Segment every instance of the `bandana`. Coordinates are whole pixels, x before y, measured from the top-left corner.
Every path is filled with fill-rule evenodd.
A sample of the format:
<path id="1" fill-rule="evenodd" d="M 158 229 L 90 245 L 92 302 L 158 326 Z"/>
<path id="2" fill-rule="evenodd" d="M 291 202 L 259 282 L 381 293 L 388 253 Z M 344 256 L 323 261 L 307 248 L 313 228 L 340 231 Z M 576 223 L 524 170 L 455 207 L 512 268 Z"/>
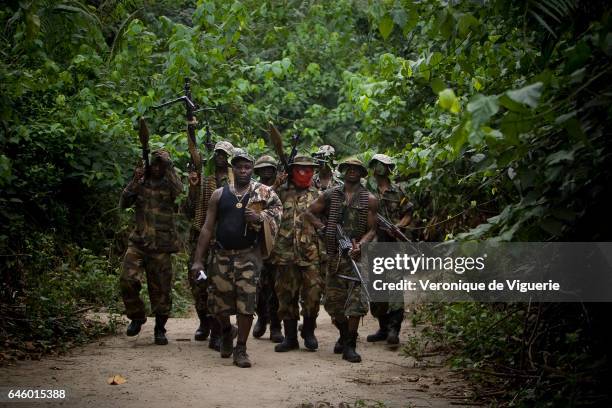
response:
<path id="1" fill-rule="evenodd" d="M 311 185 L 311 181 L 314 174 L 314 169 L 310 167 L 297 166 L 292 168 L 291 178 L 293 182 L 297 187 L 302 188 L 307 188 Z"/>

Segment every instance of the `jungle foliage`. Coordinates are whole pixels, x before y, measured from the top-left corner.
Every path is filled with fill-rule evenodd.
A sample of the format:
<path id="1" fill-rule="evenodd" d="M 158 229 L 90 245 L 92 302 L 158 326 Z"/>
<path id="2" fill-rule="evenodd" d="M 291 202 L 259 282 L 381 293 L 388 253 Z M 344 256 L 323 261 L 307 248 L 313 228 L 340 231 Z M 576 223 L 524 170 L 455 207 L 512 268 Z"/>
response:
<path id="1" fill-rule="evenodd" d="M 609 122 L 612 103 L 612 21 L 606 1 L 563 0 L 523 1 L 362 0 L 178 1 L 111 0 L 105 1 L 37 0 L 10 3 L 1 9 L 0 112 L 0 240 L 2 271 L 2 337 L 55 342 L 80 332 L 79 311 L 92 305 L 116 309 L 118 260 L 125 247 L 130 215 L 117 210 L 118 196 L 140 155 L 134 126 L 139 115 L 146 115 L 155 147 L 166 146 L 183 175 L 189 158 L 180 106 L 152 112 L 151 106 L 180 94 L 185 76 L 192 79 L 193 98 L 206 110 L 198 114 L 200 142 L 208 125 L 215 140 L 227 138 L 256 155 L 268 151 L 266 129 L 270 119 L 286 134 L 302 134 L 304 151 L 320 143 L 333 144 L 342 155 L 388 153 L 398 160 L 397 178 L 411 192 L 420 224 L 415 232 L 424 240 L 489 239 L 502 241 L 609 240 L 611 163 Z M 426 313 L 434 328 L 432 336 L 454 348 L 457 366 L 505 371 L 506 375 L 527 370 L 504 385 L 518 388 L 527 377 L 529 386 L 518 400 L 534 400 L 544 396 L 580 398 L 580 389 L 598 390 L 575 380 L 585 372 L 597 379 L 601 362 L 608 362 L 601 322 L 605 306 L 457 305 L 434 307 Z M 596 390 L 584 402 L 599 401 Z M 179 299 L 186 290 L 177 282 Z M 516 396 L 511 389 L 499 399 Z M 179 256 L 176 269 L 185 269 Z"/>

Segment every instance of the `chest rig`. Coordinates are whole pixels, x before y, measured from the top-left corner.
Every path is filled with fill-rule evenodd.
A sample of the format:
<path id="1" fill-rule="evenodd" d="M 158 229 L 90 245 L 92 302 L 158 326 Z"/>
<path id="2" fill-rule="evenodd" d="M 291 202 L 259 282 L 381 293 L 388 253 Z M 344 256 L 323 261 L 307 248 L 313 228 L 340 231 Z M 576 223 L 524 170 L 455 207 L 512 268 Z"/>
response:
<path id="1" fill-rule="evenodd" d="M 344 186 L 338 186 L 331 189 L 326 192 L 330 198 L 330 204 L 326 228 L 326 250 L 328 255 L 333 255 L 338 253 L 338 244 L 336 234 L 336 226 L 339 222 L 344 228 L 348 230 L 349 238 L 354 238 L 359 239 L 366 233 L 367 227 L 369 192 L 361 186 L 354 194 L 350 203 L 344 204 L 345 199 Z M 356 217 L 349 221 L 350 225 L 342 225 L 345 221 L 345 215 L 352 211 L 357 211 Z"/>

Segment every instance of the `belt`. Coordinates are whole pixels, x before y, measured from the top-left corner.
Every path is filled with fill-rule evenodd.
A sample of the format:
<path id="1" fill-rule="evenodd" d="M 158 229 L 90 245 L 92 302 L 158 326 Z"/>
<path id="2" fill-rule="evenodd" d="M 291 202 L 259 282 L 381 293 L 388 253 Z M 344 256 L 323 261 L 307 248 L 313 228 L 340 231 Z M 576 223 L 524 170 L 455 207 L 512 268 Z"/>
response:
<path id="1" fill-rule="evenodd" d="M 215 251 L 217 254 L 222 255 L 237 255 L 246 253 L 254 251 L 257 247 L 253 246 L 243 249 L 225 249 L 217 247 Z"/>

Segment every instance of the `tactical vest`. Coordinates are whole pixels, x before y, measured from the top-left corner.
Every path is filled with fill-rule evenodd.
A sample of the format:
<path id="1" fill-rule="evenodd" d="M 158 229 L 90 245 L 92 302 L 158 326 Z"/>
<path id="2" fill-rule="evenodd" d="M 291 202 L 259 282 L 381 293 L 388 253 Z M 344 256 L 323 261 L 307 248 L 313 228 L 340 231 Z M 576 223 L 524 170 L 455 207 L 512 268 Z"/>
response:
<path id="1" fill-rule="evenodd" d="M 345 204 L 345 197 L 344 186 L 338 186 L 324 192 L 330 200 L 328 217 L 326 227 L 326 248 L 327 254 L 332 255 L 337 254 L 338 248 L 336 225 L 340 223 L 349 238 L 359 240 L 367 231 L 367 221 L 369 209 L 369 193 L 364 187 L 360 186 L 354 194 L 351 203 Z"/>

